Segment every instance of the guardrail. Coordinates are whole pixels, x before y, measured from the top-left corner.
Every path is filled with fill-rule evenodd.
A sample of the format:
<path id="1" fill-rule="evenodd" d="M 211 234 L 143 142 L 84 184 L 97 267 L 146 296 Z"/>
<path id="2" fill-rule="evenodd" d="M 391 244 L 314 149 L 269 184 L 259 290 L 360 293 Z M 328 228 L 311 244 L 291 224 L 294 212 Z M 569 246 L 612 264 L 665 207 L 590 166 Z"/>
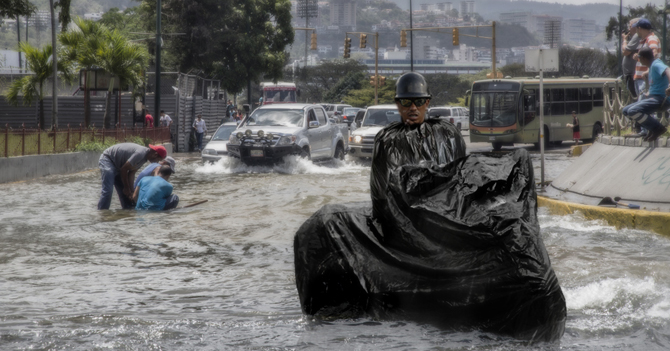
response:
<path id="1" fill-rule="evenodd" d="M 619 79 L 613 86 L 607 83 L 604 84 L 603 92 L 604 94 L 604 134 L 612 136 L 621 136 L 622 131 L 632 126 L 632 120 L 623 116 L 623 108 L 634 101 L 632 96 Z M 668 125 L 668 110 L 659 109 L 656 114 L 661 116 L 660 122 L 665 126 Z"/>
<path id="2" fill-rule="evenodd" d="M 50 154 L 74 151 L 77 145 L 82 142 L 89 141 L 93 142 L 98 141 L 104 143 L 112 139 L 116 142 L 131 141 L 136 138 L 149 139 L 154 143 L 171 142 L 170 128 L 166 127 L 149 128 L 133 126 L 127 129 L 126 125 L 112 129 L 96 129 L 94 125 L 90 128 L 83 128 L 81 124 L 76 128 L 71 128 L 68 124 L 67 129 L 41 130 L 39 125 L 35 128 L 26 128 L 24 123 L 21 128 L 14 129 L 6 125 L 4 129 L 0 127 L 0 155 L 5 157 L 16 156 Z"/>

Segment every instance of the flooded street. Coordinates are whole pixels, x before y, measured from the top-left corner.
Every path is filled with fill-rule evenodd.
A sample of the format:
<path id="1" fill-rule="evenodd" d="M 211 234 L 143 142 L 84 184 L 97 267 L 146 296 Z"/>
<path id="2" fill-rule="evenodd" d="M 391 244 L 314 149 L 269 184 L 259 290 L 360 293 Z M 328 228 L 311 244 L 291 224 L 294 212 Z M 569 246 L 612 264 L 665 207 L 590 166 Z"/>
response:
<path id="1" fill-rule="evenodd" d="M 343 350 L 669 350 L 670 343 L 670 239 L 649 232 L 616 229 L 600 222 L 584 220 L 580 215 L 552 216 L 540 207 L 541 233 L 567 301 L 568 313 L 566 332 L 559 345 L 528 345 L 518 340 L 481 332 L 452 331 L 410 321 L 377 321 L 371 319 L 316 321 L 302 314 L 295 285 L 293 258 L 293 236 L 300 225 L 322 205 L 369 200 L 369 165 L 349 161 L 318 165 L 297 159 L 278 167 L 248 167 L 226 158 L 214 165 L 204 165 L 198 156 L 177 154 L 177 173 L 170 179 L 183 205 L 206 199 L 208 203 L 167 213 L 141 213 L 121 210 L 115 194 L 110 212 L 95 209 L 101 188 L 98 170 L 70 175 L 46 177 L 31 181 L 0 185 L 0 350 Z M 547 155 L 547 179 L 552 179 L 571 162 L 564 155 Z M 539 180 L 539 161 L 534 174 Z"/>

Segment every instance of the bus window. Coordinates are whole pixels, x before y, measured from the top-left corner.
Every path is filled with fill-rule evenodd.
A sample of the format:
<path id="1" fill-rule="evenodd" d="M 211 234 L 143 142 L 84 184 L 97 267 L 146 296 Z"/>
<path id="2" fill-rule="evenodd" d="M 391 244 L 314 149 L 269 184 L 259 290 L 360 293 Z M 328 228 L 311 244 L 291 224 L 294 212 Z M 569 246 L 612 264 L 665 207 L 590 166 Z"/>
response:
<path id="1" fill-rule="evenodd" d="M 592 98 L 593 100 L 592 93 L 592 88 L 580 88 L 579 91 L 579 108 L 578 113 L 580 114 L 584 114 L 589 113 L 592 109 L 593 105 Z"/>
<path id="2" fill-rule="evenodd" d="M 593 106 L 596 107 L 602 107 L 603 105 L 603 92 L 602 88 L 594 88 L 593 97 Z"/>
<path id="3" fill-rule="evenodd" d="M 551 115 L 561 115 L 565 114 L 565 106 L 563 102 L 564 100 L 564 91 L 561 87 L 557 89 L 551 89 Z"/>
<path id="4" fill-rule="evenodd" d="M 565 88 L 565 113 L 570 115 L 572 111 L 579 112 L 579 89 L 575 88 Z"/>
<path id="5" fill-rule="evenodd" d="M 471 123 L 476 126 L 502 127 L 516 124 L 516 119 L 518 104 L 518 93 L 514 92 L 490 92 L 482 93 L 476 92 L 472 94 L 472 103 Z"/>
<path id="6" fill-rule="evenodd" d="M 533 94 L 531 95 L 524 95 L 523 104 L 523 122 L 522 120 L 523 125 L 527 125 L 535 119 L 536 113 L 536 102 L 535 95 Z"/>

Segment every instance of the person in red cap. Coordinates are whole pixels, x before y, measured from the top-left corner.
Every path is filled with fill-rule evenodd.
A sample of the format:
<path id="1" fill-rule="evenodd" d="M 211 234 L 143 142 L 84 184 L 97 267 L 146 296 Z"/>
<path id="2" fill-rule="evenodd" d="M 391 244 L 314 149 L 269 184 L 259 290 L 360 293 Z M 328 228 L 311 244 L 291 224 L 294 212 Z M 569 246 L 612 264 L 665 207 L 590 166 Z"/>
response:
<path id="1" fill-rule="evenodd" d="M 162 146 L 158 145 L 150 145 L 146 147 L 133 143 L 119 143 L 105 150 L 102 154 L 99 160 L 99 167 L 101 171 L 102 185 L 102 189 L 98 205 L 98 210 L 109 209 L 114 188 L 116 188 L 117 193 L 123 209 L 131 209 L 135 206 L 131 198 L 133 194 L 133 185 L 135 174 L 140 167 L 147 161 L 152 163 L 162 161 L 167 155 L 167 150 Z"/>

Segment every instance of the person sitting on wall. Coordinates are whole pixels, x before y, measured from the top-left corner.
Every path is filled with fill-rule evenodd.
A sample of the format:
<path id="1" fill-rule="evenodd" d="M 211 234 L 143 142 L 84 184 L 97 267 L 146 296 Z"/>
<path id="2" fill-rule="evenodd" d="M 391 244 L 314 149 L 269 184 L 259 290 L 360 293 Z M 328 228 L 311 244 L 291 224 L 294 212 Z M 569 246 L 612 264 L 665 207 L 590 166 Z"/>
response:
<path id="1" fill-rule="evenodd" d="M 670 94 L 670 68 L 666 65 L 658 58 L 654 59 L 654 53 L 651 48 L 647 47 L 641 49 L 638 55 L 640 63 L 646 67 L 649 67 L 648 75 L 650 88 L 646 97 L 642 96 L 638 102 L 634 102 L 628 105 L 623 108 L 623 115 L 640 124 L 649 131 L 644 140 L 652 142 L 667 131 L 667 128 L 660 124 L 660 122 L 650 115 L 657 111 Z"/>

